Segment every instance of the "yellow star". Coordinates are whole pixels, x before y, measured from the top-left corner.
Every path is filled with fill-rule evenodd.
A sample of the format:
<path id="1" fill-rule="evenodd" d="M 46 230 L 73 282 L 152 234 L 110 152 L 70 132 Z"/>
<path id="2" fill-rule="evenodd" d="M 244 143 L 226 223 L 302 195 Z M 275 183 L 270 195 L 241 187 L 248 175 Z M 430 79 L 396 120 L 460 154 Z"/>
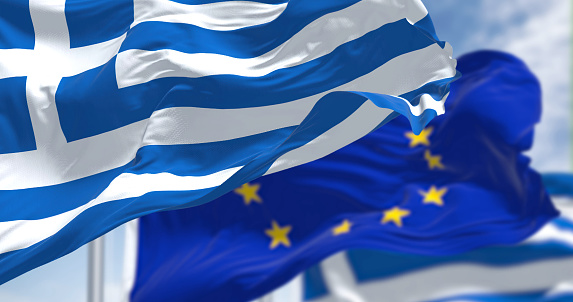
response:
<path id="1" fill-rule="evenodd" d="M 383 217 L 381 221 L 382 224 L 386 224 L 386 223 L 391 221 L 392 222 L 399 227 L 402 227 L 402 218 L 403 218 L 410 215 L 410 211 L 405 209 L 402 209 L 398 207 L 393 207 L 392 209 L 384 211 L 383 213 Z"/>
<path id="2" fill-rule="evenodd" d="M 421 190 L 419 192 L 424 198 L 422 203 L 426 204 L 432 203 L 442 207 L 444 203 L 443 199 L 443 195 L 447 192 L 447 188 L 443 188 L 439 190 L 434 186 L 431 186 L 430 190 L 426 192 L 425 192 Z"/>
<path id="3" fill-rule="evenodd" d="M 342 234 L 344 234 L 349 232 L 352 225 L 346 218 L 342 223 L 334 227 L 332 230 L 333 235 L 336 236 Z"/>
<path id="4" fill-rule="evenodd" d="M 430 144 L 429 137 L 432 133 L 433 131 L 433 127 L 429 127 L 427 128 L 422 130 L 420 134 L 416 135 L 412 132 L 411 131 L 406 133 L 405 136 L 410 139 L 409 147 L 414 147 L 418 145 L 422 145 L 429 146 Z"/>
<path id="5" fill-rule="evenodd" d="M 277 222 L 273 220 L 272 223 L 272 229 L 266 229 L 265 232 L 267 236 L 271 237 L 272 240 L 270 245 L 270 249 L 272 249 L 276 248 L 279 244 L 283 244 L 286 247 L 290 247 L 291 245 L 290 241 L 288 237 L 288 233 L 291 231 L 292 227 L 288 225 L 284 227 L 280 227 Z"/>
<path id="6" fill-rule="evenodd" d="M 431 152 L 428 150 L 426 150 L 424 156 L 425 159 L 428 163 L 429 169 L 433 169 L 436 168 L 441 169 L 445 169 L 444 165 L 441 162 L 442 157 L 439 155 L 431 155 Z"/>
<path id="7" fill-rule="evenodd" d="M 241 187 L 235 189 L 234 192 L 242 196 L 245 204 L 249 206 L 252 201 L 254 201 L 258 203 L 262 203 L 262 201 L 261 197 L 257 193 L 260 187 L 260 184 L 254 184 L 252 185 L 248 183 L 244 183 Z"/>

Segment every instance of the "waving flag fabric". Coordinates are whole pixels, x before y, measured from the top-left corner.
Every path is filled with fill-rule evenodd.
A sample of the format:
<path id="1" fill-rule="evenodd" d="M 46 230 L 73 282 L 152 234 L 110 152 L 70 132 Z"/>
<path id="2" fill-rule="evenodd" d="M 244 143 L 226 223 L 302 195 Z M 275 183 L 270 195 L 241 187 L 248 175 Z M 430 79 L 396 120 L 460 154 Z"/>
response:
<path id="1" fill-rule="evenodd" d="M 543 175 L 543 180 L 546 185 L 548 192 L 552 195 L 573 197 L 573 175 L 565 173 L 548 173 Z"/>
<path id="2" fill-rule="evenodd" d="M 165 300 L 174 301 L 247 301 L 261 296 L 329 255 L 345 249 L 364 248 L 429 255 L 442 255 L 463 252 L 487 245 L 516 243 L 531 235 L 556 215 L 538 174 L 528 167 L 529 160 L 521 153 L 530 147 L 534 125 L 540 117 L 540 88 L 536 79 L 522 62 L 511 55 L 495 52 L 479 52 L 459 58 L 458 68 L 464 76 L 451 85 L 451 94 L 446 103 L 448 114 L 435 118 L 419 136 L 411 131 L 406 118 L 397 118 L 378 130 L 322 159 L 247 183 L 215 201 L 195 208 L 150 214 L 139 219 L 137 263 L 131 295 L 132 302 Z"/>
<path id="3" fill-rule="evenodd" d="M 61 256 L 129 220 L 154 211 L 201 205 L 255 178 L 320 158 L 372 131 L 400 113 L 408 117 L 415 132 L 443 110 L 443 101 L 456 74 L 450 46 L 438 40 L 427 12 L 419 0 L 384 1 L 372 0 L 213 1 L 195 0 L 0 0 L 0 231 L 0 284 L 26 271 Z"/>
<path id="4" fill-rule="evenodd" d="M 320 302 L 353 301 L 436 302 L 448 302 L 461 301 L 484 302 L 498 301 L 509 302 L 562 302 L 573 301 L 573 218 L 573 203 L 569 200 L 556 204 L 561 212 L 561 216 L 553 220 L 523 243 L 515 246 L 489 247 L 458 255 L 443 257 L 427 257 L 371 250 L 353 250 L 335 255 L 305 272 L 304 277 L 305 301 Z"/>

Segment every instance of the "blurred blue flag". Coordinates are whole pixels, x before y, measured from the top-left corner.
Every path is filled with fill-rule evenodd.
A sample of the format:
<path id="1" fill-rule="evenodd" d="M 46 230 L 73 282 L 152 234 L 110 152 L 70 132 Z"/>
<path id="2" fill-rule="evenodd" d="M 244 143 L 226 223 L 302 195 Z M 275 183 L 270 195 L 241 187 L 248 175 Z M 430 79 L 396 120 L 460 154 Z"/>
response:
<path id="1" fill-rule="evenodd" d="M 483 50 L 458 59 L 458 68 L 464 76 L 451 86 L 451 94 L 446 103 L 448 114 L 437 118 L 419 135 L 412 134 L 406 118 L 397 118 L 385 125 L 384 131 L 375 131 L 356 142 L 320 160 L 248 183 L 213 202 L 196 208 L 154 214 L 140 218 L 137 266 L 131 301 L 244 301 L 261 296 L 331 254 L 346 249 L 363 248 L 428 255 L 444 255 L 463 252 L 488 245 L 516 243 L 531 235 L 557 214 L 537 173 L 529 168 L 529 159 L 521 154 L 532 145 L 533 125 L 539 121 L 541 107 L 539 83 L 522 61 L 508 54 Z"/>
<path id="2" fill-rule="evenodd" d="M 469 301 L 478 302 L 573 302 L 573 204 L 569 199 L 556 204 L 561 211 L 561 217 L 555 218 L 522 244 L 510 246 L 489 247 L 451 256 L 424 256 L 375 250 L 352 250 L 334 255 L 304 273 L 304 300 L 315 302 L 358 301 L 420 301 L 443 302 Z"/>

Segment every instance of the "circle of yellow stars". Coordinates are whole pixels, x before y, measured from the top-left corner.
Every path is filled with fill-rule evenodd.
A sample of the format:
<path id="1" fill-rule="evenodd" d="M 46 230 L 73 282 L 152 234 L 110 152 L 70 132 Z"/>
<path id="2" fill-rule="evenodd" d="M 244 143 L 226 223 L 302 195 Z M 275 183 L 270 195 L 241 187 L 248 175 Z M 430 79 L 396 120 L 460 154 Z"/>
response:
<path id="1" fill-rule="evenodd" d="M 410 141 L 409 143 L 409 147 L 412 148 L 416 147 L 420 145 L 428 147 L 430 146 L 430 142 L 429 138 L 433 131 L 433 127 L 430 126 L 422 130 L 420 134 L 416 135 L 411 131 L 406 132 L 405 135 Z M 442 170 L 446 168 L 445 167 L 442 162 L 442 158 L 441 155 L 433 155 L 430 150 L 425 150 L 424 154 L 424 158 L 426 161 L 430 170 L 438 169 Z"/>
<path id="2" fill-rule="evenodd" d="M 383 216 L 381 220 L 382 224 L 392 223 L 398 227 L 402 227 L 404 218 L 408 217 L 411 214 L 410 210 L 405 209 L 395 205 L 394 207 L 383 212 Z M 442 207 L 444 204 L 443 196 L 447 193 L 448 189 L 444 187 L 439 189 L 435 186 L 432 185 L 428 191 L 419 190 L 419 194 L 423 197 L 422 203 L 427 204 L 431 204 Z M 433 127 L 429 127 L 422 130 L 420 134 L 416 135 L 410 131 L 405 133 L 406 138 L 410 139 L 409 146 L 411 149 L 420 145 L 428 147 L 430 146 L 430 136 L 433 132 Z M 437 154 L 432 154 L 430 150 L 426 149 L 424 153 L 424 158 L 427 163 L 430 170 L 438 169 L 442 170 L 446 168 L 442 162 L 442 156 Z"/>
<path id="3" fill-rule="evenodd" d="M 287 225 L 281 226 L 276 220 L 272 220 L 270 228 L 263 231 L 270 238 L 269 249 L 273 250 L 280 246 L 290 248 L 292 244 L 289 235 L 292 230 L 292 225 Z M 381 224 L 386 224 L 391 223 L 400 228 L 404 225 L 403 220 L 411 214 L 410 210 L 396 206 L 382 212 Z M 433 185 L 426 191 L 420 190 L 417 192 L 423 197 L 422 204 L 429 204 L 441 207 L 444 206 L 444 196 L 449 190 L 445 187 L 439 188 Z M 260 184 L 255 184 L 246 183 L 233 191 L 241 196 L 245 205 L 248 206 L 253 202 L 262 204 L 263 200 L 259 194 Z M 410 140 L 409 147 L 413 148 L 420 145 L 430 147 L 430 136 L 433 131 L 433 127 L 428 127 L 416 136 L 412 131 L 405 133 L 405 136 Z M 424 153 L 424 157 L 430 170 L 438 169 L 442 170 L 445 169 L 441 155 L 433 154 L 427 149 Z M 349 219 L 344 219 L 339 223 L 331 228 L 331 232 L 332 236 L 340 236 L 351 232 L 353 224 Z"/>

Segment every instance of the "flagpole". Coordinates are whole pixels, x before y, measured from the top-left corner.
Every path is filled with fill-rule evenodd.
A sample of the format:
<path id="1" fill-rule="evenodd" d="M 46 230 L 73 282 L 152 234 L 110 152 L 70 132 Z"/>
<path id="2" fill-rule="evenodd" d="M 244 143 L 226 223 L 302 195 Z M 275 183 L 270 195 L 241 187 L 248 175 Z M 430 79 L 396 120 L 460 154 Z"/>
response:
<path id="1" fill-rule="evenodd" d="M 88 293 L 87 302 L 103 302 L 104 300 L 103 296 L 104 292 L 103 284 L 104 278 L 104 235 L 88 243 Z"/>

